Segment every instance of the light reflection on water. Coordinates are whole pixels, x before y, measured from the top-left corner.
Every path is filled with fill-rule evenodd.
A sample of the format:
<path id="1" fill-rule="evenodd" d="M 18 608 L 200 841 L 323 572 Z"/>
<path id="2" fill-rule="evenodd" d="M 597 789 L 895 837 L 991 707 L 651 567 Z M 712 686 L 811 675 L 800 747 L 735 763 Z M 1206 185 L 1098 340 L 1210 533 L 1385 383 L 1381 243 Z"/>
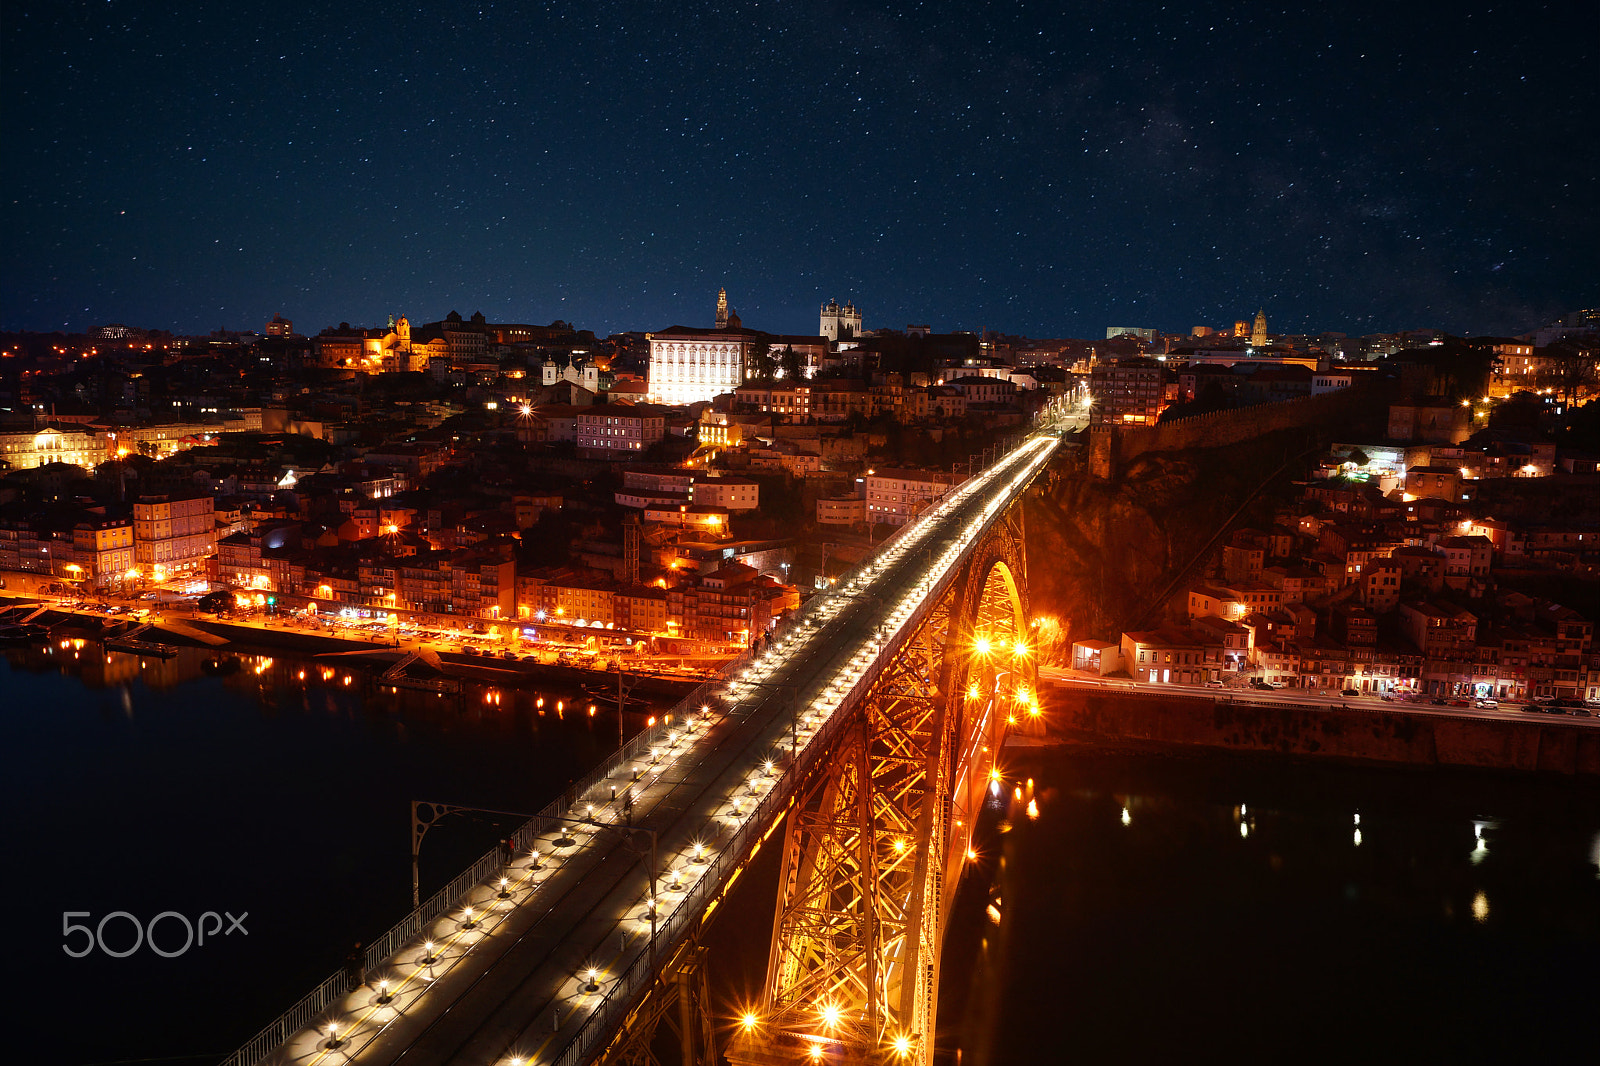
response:
<path id="1" fill-rule="evenodd" d="M 1360 1058 L 1467 1061 L 1514 1061 L 1527 1032 L 1540 1031 L 1542 1050 L 1580 1044 L 1600 981 L 1592 962 L 1600 949 L 1600 781 L 1218 758 L 1036 752 L 1015 772 L 1032 772 L 1035 788 L 1011 794 L 1004 833 L 984 845 L 991 884 L 980 898 L 983 948 L 964 949 L 959 902 L 945 961 L 946 973 L 982 974 L 957 991 L 946 978 L 940 1028 L 961 1048 L 963 1066 L 1030 1061 L 1262 1061 L 1315 1047 L 1319 1061 Z M 1223 1023 L 1242 1001 L 1250 1007 L 1247 1033 Z M 1539 974 L 1539 997 L 1528 996 L 1528 974 Z M 1149 1024 L 1158 1003 L 1162 1024 Z M 968 967 L 961 950 L 979 957 Z"/>
<path id="2" fill-rule="evenodd" d="M 408 804 L 420 798 L 516 812 L 537 810 L 618 743 L 616 713 L 563 717 L 544 708 L 584 698 L 581 690 L 545 685 L 540 692 L 466 683 L 460 696 L 384 686 L 345 659 L 336 665 L 278 655 L 242 655 L 187 648 L 169 659 L 105 652 L 92 640 L 86 647 L 8 649 L 0 660 L 1 803 L 19 816 L 8 826 L 7 863 L 27 876 L 8 878 L 6 904 L 11 913 L 124 910 L 146 919 L 162 912 L 249 911 L 249 934 L 170 961 L 145 952 L 122 960 L 65 958 L 58 923 L 26 923 L 14 936 L 14 953 L 30 962 L 29 998 L 16 1002 L 40 1023 L 14 1035 L 6 1061 L 105 1061 L 195 1055 L 218 1059 L 334 970 L 356 939 L 378 935 L 410 908 Z M 517 820 L 466 814 L 429 836 L 421 856 L 424 894 L 463 869 Z M 116 988 L 116 996 L 96 997 L 93 1026 L 79 1025 L 83 1002 L 48 990 L 73 987 Z M 627 733 L 635 732 L 652 705 L 629 710 Z M 30 1033 L 48 1034 L 49 1048 L 29 1046 Z M 176 1038 L 171 1019 L 179 1012 L 187 1019 Z"/>

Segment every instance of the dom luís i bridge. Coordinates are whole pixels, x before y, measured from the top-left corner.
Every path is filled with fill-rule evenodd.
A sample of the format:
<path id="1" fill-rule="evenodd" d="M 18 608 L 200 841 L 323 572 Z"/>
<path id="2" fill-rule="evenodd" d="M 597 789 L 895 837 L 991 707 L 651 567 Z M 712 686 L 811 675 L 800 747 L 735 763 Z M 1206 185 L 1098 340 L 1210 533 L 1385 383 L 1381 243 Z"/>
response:
<path id="1" fill-rule="evenodd" d="M 927 1063 L 933 1052 L 942 935 L 1007 726 L 1026 727 L 1038 714 L 1027 628 L 1027 592 L 1019 500 L 1057 446 L 1050 435 L 1020 441 L 790 619 L 769 646 L 730 665 L 514 834 L 515 851 L 489 853 L 231 1057 L 224 1066 L 369 1064 L 571 1066 L 589 1063 L 717 1062 L 720 1054 L 738 1066 L 786 1063 Z M 767 842 L 784 849 L 765 980 L 742 1019 L 715 1018 L 707 1000 L 702 931 L 736 879 Z"/>

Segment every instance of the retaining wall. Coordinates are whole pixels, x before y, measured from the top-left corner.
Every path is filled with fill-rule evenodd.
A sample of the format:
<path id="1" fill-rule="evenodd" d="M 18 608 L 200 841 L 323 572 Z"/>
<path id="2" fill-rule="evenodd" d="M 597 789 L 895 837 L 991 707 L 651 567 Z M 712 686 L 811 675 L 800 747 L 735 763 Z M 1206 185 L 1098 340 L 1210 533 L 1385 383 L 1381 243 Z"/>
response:
<path id="1" fill-rule="evenodd" d="M 1056 688 L 1049 690 L 1049 727 L 1056 736 L 1082 735 L 1170 744 L 1398 763 L 1600 775 L 1600 727 L 1542 714 L 1528 714 L 1526 720 L 1490 719 L 1363 709 L 1326 709 L 1290 704 L 1232 702 L 1226 697 L 1146 695 Z"/>

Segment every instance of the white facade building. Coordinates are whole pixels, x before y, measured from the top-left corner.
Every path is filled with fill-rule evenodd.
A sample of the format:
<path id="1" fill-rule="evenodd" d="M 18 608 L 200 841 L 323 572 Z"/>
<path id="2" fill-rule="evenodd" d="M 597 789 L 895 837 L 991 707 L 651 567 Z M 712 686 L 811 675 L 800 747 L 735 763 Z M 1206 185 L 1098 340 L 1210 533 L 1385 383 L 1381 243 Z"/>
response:
<path id="1" fill-rule="evenodd" d="M 760 335 L 754 331 L 739 329 L 703 330 L 675 326 L 650 335 L 649 398 L 654 403 L 678 406 L 707 401 L 732 391 L 744 382 L 749 354 Z"/>
<path id="2" fill-rule="evenodd" d="M 709 477 L 696 475 L 690 493 L 691 500 L 696 505 L 721 508 L 731 511 L 749 510 L 759 508 L 759 483 L 752 480 L 735 477 Z"/>
<path id="3" fill-rule="evenodd" d="M 912 469 L 887 469 L 870 472 L 865 476 L 863 487 L 866 503 L 866 520 L 872 523 L 902 526 L 910 522 L 933 502 L 941 497 L 961 480 L 950 474 Z"/>

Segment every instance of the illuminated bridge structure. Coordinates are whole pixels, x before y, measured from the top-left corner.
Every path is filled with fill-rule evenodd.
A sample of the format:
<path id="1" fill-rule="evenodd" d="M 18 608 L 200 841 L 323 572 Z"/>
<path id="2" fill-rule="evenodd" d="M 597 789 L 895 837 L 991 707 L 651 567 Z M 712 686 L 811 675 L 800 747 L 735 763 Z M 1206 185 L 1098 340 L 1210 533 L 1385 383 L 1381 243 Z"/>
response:
<path id="1" fill-rule="evenodd" d="M 932 1059 L 942 933 L 1005 731 L 1037 723 L 1020 500 L 1058 446 L 1052 435 L 1022 439 L 789 619 L 764 651 L 738 660 L 517 831 L 513 856 L 491 852 L 366 951 L 364 974 L 336 973 L 227 1061 L 225 1066 L 359 1064 L 574 1066 L 591 1063 L 715 1062 L 720 1048 L 735 1066 L 814 1062 L 926 1064 Z M 712 1017 L 699 934 L 741 873 L 768 839 L 784 848 L 766 979 L 738 1020 Z"/>

